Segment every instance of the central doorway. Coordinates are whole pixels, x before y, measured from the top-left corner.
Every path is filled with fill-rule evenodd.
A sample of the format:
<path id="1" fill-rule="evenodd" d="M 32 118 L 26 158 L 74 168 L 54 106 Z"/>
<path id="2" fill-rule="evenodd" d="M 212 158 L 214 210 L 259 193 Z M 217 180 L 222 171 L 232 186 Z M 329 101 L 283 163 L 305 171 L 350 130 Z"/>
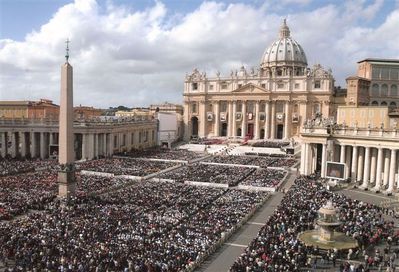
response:
<path id="1" fill-rule="evenodd" d="M 225 136 L 223 137 L 227 136 L 227 123 L 222 123 L 221 132 L 221 136 Z"/>
<path id="2" fill-rule="evenodd" d="M 247 136 L 251 139 L 253 138 L 254 134 L 254 124 L 250 123 L 247 125 L 247 133 L 246 137 Z"/>
<path id="3" fill-rule="evenodd" d="M 284 125 L 282 124 L 278 124 L 277 127 L 277 134 L 276 138 L 279 139 L 283 139 L 283 135 Z"/>
<path id="4" fill-rule="evenodd" d="M 192 136 L 198 136 L 198 119 L 197 117 L 193 117 L 191 118 L 192 128 Z"/>

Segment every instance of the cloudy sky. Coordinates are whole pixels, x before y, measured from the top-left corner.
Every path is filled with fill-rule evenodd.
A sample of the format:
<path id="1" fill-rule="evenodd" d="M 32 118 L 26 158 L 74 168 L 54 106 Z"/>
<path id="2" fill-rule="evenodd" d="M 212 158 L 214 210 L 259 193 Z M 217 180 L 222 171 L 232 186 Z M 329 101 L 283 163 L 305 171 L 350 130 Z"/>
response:
<path id="1" fill-rule="evenodd" d="M 304 48 L 310 66 L 319 63 L 332 70 L 338 85 L 345 86 L 345 78 L 355 72 L 357 61 L 367 57 L 390 58 L 399 58 L 399 0 L 254 0 L 240 1 L 158 0 L 0 0 L 0 100 L 34 100 L 42 98 L 52 99 L 58 104 L 59 96 L 60 66 L 64 61 L 66 38 L 70 39 L 70 62 L 74 68 L 74 103 L 78 104 L 105 107 L 121 105 L 131 106 L 145 106 L 166 101 L 181 103 L 185 74 L 197 68 L 213 77 L 217 71 L 227 74 L 243 65 L 256 68 L 264 51 L 278 36 L 278 30 L 283 18 L 287 18 L 292 35 Z"/>

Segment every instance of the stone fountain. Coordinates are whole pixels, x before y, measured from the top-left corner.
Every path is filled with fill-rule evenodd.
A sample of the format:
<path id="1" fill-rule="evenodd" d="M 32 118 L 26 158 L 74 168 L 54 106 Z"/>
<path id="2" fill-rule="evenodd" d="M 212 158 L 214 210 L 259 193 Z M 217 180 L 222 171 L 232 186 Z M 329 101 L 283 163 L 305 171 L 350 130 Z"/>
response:
<path id="1" fill-rule="evenodd" d="M 337 232 L 336 230 L 342 223 L 339 219 L 339 213 L 330 200 L 327 204 L 320 208 L 318 212 L 318 218 L 316 221 L 316 226 L 314 230 L 311 230 L 302 232 L 298 235 L 298 239 L 308 246 L 313 246 L 318 247 L 322 249 L 347 249 L 359 247 L 357 241 L 341 232 Z"/>

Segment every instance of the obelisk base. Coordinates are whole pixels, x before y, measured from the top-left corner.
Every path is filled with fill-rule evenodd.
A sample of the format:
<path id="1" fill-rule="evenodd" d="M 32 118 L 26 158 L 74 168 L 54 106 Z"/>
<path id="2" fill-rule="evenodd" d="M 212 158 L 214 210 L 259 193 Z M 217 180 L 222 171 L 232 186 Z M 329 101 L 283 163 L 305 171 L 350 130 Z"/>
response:
<path id="1" fill-rule="evenodd" d="M 75 195 L 76 188 L 75 169 L 63 169 L 58 172 L 58 179 L 59 191 L 58 196 L 61 198 L 67 198 L 69 199 L 70 197 Z"/>

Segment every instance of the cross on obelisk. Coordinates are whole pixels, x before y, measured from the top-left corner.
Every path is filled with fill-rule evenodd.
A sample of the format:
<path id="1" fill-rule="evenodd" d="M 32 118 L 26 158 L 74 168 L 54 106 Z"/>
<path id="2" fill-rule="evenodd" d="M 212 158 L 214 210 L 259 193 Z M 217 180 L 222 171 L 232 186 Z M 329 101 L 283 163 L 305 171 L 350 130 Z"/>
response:
<path id="1" fill-rule="evenodd" d="M 66 61 L 61 68 L 61 87 L 60 104 L 59 127 L 59 159 L 60 169 L 58 173 L 59 197 L 64 197 L 68 198 L 75 193 L 75 189 L 76 185 L 75 178 L 74 153 L 74 142 L 73 123 L 74 119 L 73 104 L 73 69 L 69 62 L 69 38 L 66 42 L 66 56 L 65 54 Z"/>

